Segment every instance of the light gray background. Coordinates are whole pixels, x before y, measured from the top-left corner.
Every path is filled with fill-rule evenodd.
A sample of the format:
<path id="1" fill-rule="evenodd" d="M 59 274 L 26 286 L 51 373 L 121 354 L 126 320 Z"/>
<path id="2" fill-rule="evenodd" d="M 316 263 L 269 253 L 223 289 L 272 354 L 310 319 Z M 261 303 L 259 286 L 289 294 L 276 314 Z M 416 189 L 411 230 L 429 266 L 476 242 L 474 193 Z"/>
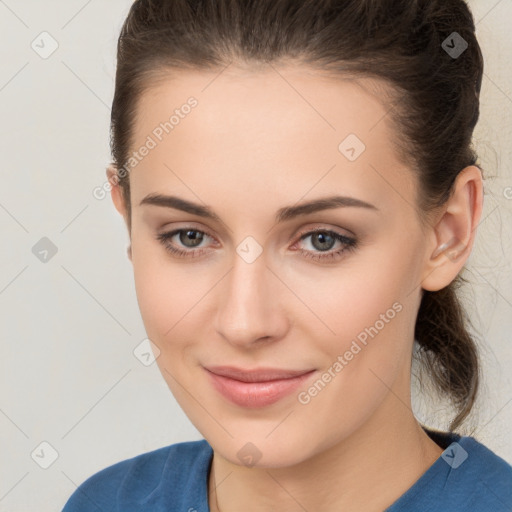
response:
<path id="1" fill-rule="evenodd" d="M 105 182 L 105 169 L 109 161 L 109 117 L 114 85 L 116 40 L 132 0 L 4 0 L 0 0 L 0 68 L 1 148 L 0 225 L 2 236 L 0 255 L 1 364 L 0 381 L 0 511 L 59 511 L 76 486 L 95 472 L 115 462 L 171 443 L 202 438 L 175 402 L 155 363 L 146 367 L 132 353 L 146 336 L 136 301 L 131 264 L 126 256 L 128 234 L 108 195 L 103 201 L 93 198 L 92 190 Z M 511 39 L 512 3 L 507 0 L 472 0 L 472 6 L 485 59 L 481 117 L 474 139 L 487 175 L 498 176 L 487 180 L 484 213 L 466 276 L 472 284 L 464 290 L 475 326 L 483 333 L 484 383 L 477 416 L 477 438 L 512 463 L 512 381 L 511 377 L 512 357 L 510 330 L 512 326 L 512 188 L 512 102 Z M 58 42 L 58 49 L 45 60 L 30 46 L 46 30 Z M 59 249 L 56 255 L 43 264 L 31 250 L 45 236 Z M 52 450 L 41 443 L 48 442 L 59 455 L 46 470 L 39 465 L 51 462 Z"/>

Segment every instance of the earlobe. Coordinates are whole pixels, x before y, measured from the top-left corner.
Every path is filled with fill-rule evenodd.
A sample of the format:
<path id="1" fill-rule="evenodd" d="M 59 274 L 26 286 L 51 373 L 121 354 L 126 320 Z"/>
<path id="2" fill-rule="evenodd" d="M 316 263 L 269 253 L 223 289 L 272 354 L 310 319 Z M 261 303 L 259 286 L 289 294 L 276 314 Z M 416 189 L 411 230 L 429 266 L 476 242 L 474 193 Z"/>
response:
<path id="1" fill-rule="evenodd" d="M 422 288 L 431 291 L 437 291 L 449 285 L 461 270 L 470 255 L 481 215 L 483 203 L 483 188 L 481 172 L 477 166 L 469 166 L 462 170 L 457 177 L 454 187 L 452 196 L 448 199 L 442 215 L 432 232 L 432 244 L 428 244 L 428 260 L 425 267 Z"/>

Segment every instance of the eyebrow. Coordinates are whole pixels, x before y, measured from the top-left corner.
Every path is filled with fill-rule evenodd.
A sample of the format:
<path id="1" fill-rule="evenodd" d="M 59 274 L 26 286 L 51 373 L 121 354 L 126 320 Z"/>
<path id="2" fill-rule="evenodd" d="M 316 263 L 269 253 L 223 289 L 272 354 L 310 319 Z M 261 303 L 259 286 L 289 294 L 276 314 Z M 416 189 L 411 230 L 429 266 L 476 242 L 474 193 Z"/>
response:
<path id="1" fill-rule="evenodd" d="M 331 196 L 323 198 L 312 200 L 302 204 L 284 207 L 278 210 L 275 217 L 276 223 L 287 221 L 297 217 L 313 213 L 324 210 L 342 207 L 358 207 L 376 211 L 380 210 L 374 205 L 359 199 L 347 196 Z M 209 207 L 180 198 L 176 196 L 171 196 L 159 194 L 149 194 L 140 202 L 140 206 L 145 204 L 175 209 L 215 221 L 222 222 L 219 216 Z"/>

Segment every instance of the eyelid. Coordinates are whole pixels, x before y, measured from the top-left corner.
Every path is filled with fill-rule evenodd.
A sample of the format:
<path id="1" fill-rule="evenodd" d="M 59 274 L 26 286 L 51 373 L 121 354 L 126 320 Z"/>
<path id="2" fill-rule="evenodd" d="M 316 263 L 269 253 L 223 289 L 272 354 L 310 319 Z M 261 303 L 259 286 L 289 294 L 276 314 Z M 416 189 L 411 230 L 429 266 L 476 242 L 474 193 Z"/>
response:
<path id="1" fill-rule="evenodd" d="M 339 235 L 344 236 L 350 238 L 356 238 L 357 236 L 354 232 L 346 228 L 342 228 L 337 226 L 331 226 L 326 223 L 319 222 L 309 226 L 305 228 L 301 228 L 294 236 L 294 238 L 313 232 L 321 231 L 338 233 Z"/>
<path id="2" fill-rule="evenodd" d="M 315 261 L 319 263 L 332 263 L 342 260 L 344 254 L 349 254 L 355 252 L 359 246 L 359 241 L 357 236 L 348 236 L 341 233 L 336 229 L 317 224 L 316 227 L 302 228 L 296 240 L 290 247 L 294 252 L 298 251 L 304 257 Z M 200 229 L 190 223 L 184 226 L 175 228 L 157 235 L 157 240 L 165 246 L 169 252 L 174 253 L 179 258 L 188 258 L 192 260 L 201 256 L 207 253 L 213 254 L 205 248 L 201 248 L 183 249 L 168 241 L 181 232 L 192 231 L 200 232 L 218 243 L 217 239 L 206 230 Z M 294 248 L 303 240 L 318 233 L 327 233 L 338 242 L 342 244 L 342 248 L 337 250 L 332 249 L 328 251 L 318 251 L 320 252 Z"/>
<path id="3" fill-rule="evenodd" d="M 209 229 L 192 221 L 189 222 L 177 223 L 177 225 L 173 225 L 168 227 L 164 227 L 159 230 L 160 234 L 165 234 L 173 232 L 182 231 L 192 230 L 197 231 L 203 233 L 207 235 L 211 238 L 217 241 L 217 237 L 212 234 Z"/>
<path id="4" fill-rule="evenodd" d="M 357 238 L 357 235 L 349 229 L 336 226 L 331 226 L 324 222 L 317 222 L 301 228 L 292 235 L 292 239 L 296 239 L 294 243 L 300 240 L 301 237 L 312 232 L 323 231 L 327 232 L 332 231 L 348 238 Z M 218 243 L 220 241 L 209 230 L 209 229 L 193 221 L 189 221 L 170 227 L 161 229 L 162 234 L 183 230 L 196 230 L 205 234 Z"/>
<path id="5" fill-rule="evenodd" d="M 294 251 L 298 250 L 301 252 L 309 253 L 310 251 L 295 248 L 299 243 L 308 238 L 318 233 L 327 233 L 334 237 L 337 242 L 343 244 L 347 249 L 359 245 L 359 238 L 355 235 L 349 235 L 345 234 L 338 228 L 329 228 L 322 224 L 313 227 L 303 228 L 293 236 L 293 241 L 288 248 Z M 208 231 L 200 229 L 189 224 L 182 227 L 177 227 L 164 232 L 156 237 L 158 240 L 171 239 L 179 233 L 189 231 L 196 231 L 208 237 L 214 241 L 213 246 L 219 243 L 215 236 L 211 235 Z M 177 250 L 186 253 L 194 254 L 198 251 L 201 252 L 208 251 L 208 248 L 185 248 L 177 247 Z M 330 252 L 325 250 L 326 254 Z M 175 244 L 171 245 L 176 248 Z"/>

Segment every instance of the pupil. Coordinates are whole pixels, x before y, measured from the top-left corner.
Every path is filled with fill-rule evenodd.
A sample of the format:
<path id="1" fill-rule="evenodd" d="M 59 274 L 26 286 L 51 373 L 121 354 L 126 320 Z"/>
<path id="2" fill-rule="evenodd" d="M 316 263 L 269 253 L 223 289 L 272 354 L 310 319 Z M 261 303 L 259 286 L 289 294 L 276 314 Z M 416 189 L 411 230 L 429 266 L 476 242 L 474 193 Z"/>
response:
<path id="1" fill-rule="evenodd" d="M 334 240 L 332 236 L 328 234 L 324 233 L 317 233 L 313 238 L 313 245 L 318 249 L 329 250 L 331 247 L 333 240 Z M 314 242 L 318 239 L 316 238 L 320 239 L 320 243 L 318 247 L 316 243 Z M 324 240 L 327 239 L 327 242 Z M 328 246 L 330 247 L 326 247 L 326 245 Z"/>
<path id="2" fill-rule="evenodd" d="M 180 236 L 180 242 L 187 246 L 187 240 L 184 240 L 183 234 L 187 236 L 184 238 L 189 238 L 187 239 L 197 242 L 194 244 L 192 244 L 192 247 L 196 247 L 195 246 L 200 244 L 202 240 L 202 234 L 199 234 L 199 232 L 194 230 L 188 230 L 186 231 L 181 233 Z"/>

